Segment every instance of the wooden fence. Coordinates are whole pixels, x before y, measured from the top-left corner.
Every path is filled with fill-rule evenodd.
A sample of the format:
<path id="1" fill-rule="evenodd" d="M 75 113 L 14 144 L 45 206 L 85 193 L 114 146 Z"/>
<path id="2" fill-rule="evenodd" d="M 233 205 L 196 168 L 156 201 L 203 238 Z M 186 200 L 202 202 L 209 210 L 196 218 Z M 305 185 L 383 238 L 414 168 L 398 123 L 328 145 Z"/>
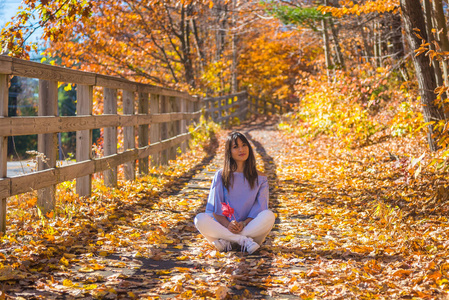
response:
<path id="1" fill-rule="evenodd" d="M 257 97 L 250 95 L 249 95 L 247 100 L 251 108 L 251 112 L 255 114 L 261 114 L 265 115 L 274 114 L 280 114 L 280 115 L 287 112 L 287 108 L 278 102 L 272 100 L 266 99 L 261 99 Z"/>
<path id="2" fill-rule="evenodd" d="M 38 190 L 38 206 L 44 212 L 54 209 L 56 184 L 66 181 L 76 179 L 76 191 L 79 196 L 89 196 L 92 188 L 92 174 L 103 172 L 105 185 L 114 187 L 117 183 L 117 167 L 123 164 L 125 180 L 134 180 L 137 172 L 142 175 L 149 172 L 149 157 L 155 164 L 165 164 L 170 159 L 175 159 L 178 147 L 184 152 L 190 135 L 186 130 L 190 122 L 197 121 L 203 112 L 217 122 L 228 124 L 235 118 L 244 119 L 250 113 L 260 113 L 277 112 L 275 104 L 255 98 L 250 96 L 245 92 L 225 96 L 203 99 L 171 89 L 138 83 L 114 77 L 21 60 L 0 55 L 0 231 L 5 233 L 6 227 L 7 197 Z M 7 137 L 38 134 L 38 152 L 43 154 L 45 159 L 39 158 L 36 172 L 7 178 Z M 39 95 L 38 116 L 8 117 L 8 88 L 10 75 L 39 79 Z M 58 148 L 58 132 L 76 132 L 76 163 L 64 166 L 57 166 Z M 68 83 L 76 85 L 76 116 L 58 116 L 58 87 L 59 83 Z M 98 158 L 92 156 L 92 129 L 103 128 L 103 156 Z M 104 109 L 102 114 L 93 115 L 94 87 L 101 90 Z M 118 126 L 123 128 L 123 149 L 118 153 Z M 119 103 L 123 104 L 121 108 L 117 108 Z"/>
<path id="3" fill-rule="evenodd" d="M 260 99 L 250 95 L 245 91 L 234 94 L 210 98 L 204 98 L 202 102 L 204 103 L 206 117 L 210 117 L 215 122 L 229 125 L 235 117 L 240 120 L 244 120 L 248 114 L 264 115 L 273 114 L 281 114 L 287 111 L 285 107 L 274 101 L 266 99 Z"/>
<path id="4" fill-rule="evenodd" d="M 206 118 L 210 117 L 214 122 L 221 123 L 229 125 L 234 118 L 245 119 L 246 115 L 248 111 L 248 94 L 245 92 L 241 92 L 235 94 L 203 99 L 203 101 L 206 113 Z"/>
<path id="5" fill-rule="evenodd" d="M 55 205 L 55 188 L 56 184 L 76 178 L 76 193 L 84 197 L 91 193 L 91 178 L 94 173 L 103 172 L 106 186 L 114 186 L 117 182 L 117 166 L 124 165 L 125 180 L 133 180 L 137 169 L 141 175 L 149 172 L 149 157 L 158 164 L 166 163 L 170 159 L 175 159 L 177 147 L 186 150 L 186 142 L 190 135 L 187 131 L 187 125 L 193 120 L 198 120 L 201 114 L 199 98 L 171 89 L 142 84 L 114 77 L 85 72 L 0 56 L 0 231 L 5 232 L 7 197 L 38 189 L 38 205 L 44 212 L 53 209 Z M 38 160 L 38 171 L 20 176 L 7 177 L 7 140 L 9 136 L 31 135 L 38 134 L 38 152 L 43 153 L 47 161 Z M 39 79 L 39 95 L 38 116 L 24 117 L 8 117 L 8 87 L 10 75 L 35 78 Z M 72 132 L 76 130 L 76 163 L 57 168 L 57 133 L 62 132 Z M 57 116 L 58 94 L 58 83 L 76 84 L 77 100 L 77 116 Z M 103 128 L 103 157 L 92 158 L 92 129 Z M 93 115 L 93 95 L 94 87 L 101 87 L 104 106 L 103 115 Z M 117 127 L 123 127 L 123 151 L 117 153 Z M 123 114 L 119 114 L 117 105 L 120 94 Z"/>

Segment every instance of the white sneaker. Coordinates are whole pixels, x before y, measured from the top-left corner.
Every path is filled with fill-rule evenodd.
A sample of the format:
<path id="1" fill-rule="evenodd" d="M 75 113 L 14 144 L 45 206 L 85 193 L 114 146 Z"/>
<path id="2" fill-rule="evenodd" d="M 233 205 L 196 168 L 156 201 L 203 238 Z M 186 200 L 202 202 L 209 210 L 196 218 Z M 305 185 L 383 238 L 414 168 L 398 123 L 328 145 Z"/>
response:
<path id="1" fill-rule="evenodd" d="M 246 251 L 249 254 L 251 254 L 258 250 L 260 247 L 261 246 L 257 243 L 251 238 L 247 237 L 248 238 L 245 238 L 241 244 L 242 250 L 242 251 Z"/>
<path id="2" fill-rule="evenodd" d="M 222 239 L 218 239 L 213 242 L 213 244 L 219 252 L 227 252 L 232 250 L 232 247 L 231 242 Z"/>

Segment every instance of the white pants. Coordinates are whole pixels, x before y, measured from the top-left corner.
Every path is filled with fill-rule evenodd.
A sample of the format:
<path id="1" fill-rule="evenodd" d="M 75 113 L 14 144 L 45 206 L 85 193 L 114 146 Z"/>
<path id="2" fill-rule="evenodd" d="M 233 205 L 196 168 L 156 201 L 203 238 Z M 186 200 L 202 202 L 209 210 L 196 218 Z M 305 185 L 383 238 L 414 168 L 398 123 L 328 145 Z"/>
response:
<path id="1" fill-rule="evenodd" d="M 250 237 L 257 243 L 261 245 L 272 228 L 275 221 L 275 214 L 270 210 L 264 210 L 257 215 L 257 217 L 247 224 L 239 234 L 235 234 L 231 232 L 217 221 L 214 219 L 212 214 L 205 213 L 201 213 L 196 216 L 194 221 L 197 228 L 204 237 L 211 243 L 218 239 L 222 239 L 239 244 L 246 237 Z"/>

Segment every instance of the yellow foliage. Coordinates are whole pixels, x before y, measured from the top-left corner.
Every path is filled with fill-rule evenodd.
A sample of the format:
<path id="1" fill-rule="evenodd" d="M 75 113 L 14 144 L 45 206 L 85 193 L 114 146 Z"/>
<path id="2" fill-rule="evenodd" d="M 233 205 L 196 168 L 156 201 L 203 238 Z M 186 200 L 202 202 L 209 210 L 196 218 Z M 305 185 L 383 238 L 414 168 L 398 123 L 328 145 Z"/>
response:
<path id="1" fill-rule="evenodd" d="M 353 1 L 344 0 L 346 1 L 340 1 L 342 2 L 340 7 L 326 6 L 319 6 L 318 10 L 322 12 L 323 14 L 328 13 L 332 14 L 333 17 L 339 18 L 343 17 L 347 15 L 358 15 L 371 13 L 378 12 L 376 13 L 394 12 L 398 10 L 399 6 L 399 0 L 377 0 L 367 1 L 363 3 L 357 4 L 354 5 Z"/>

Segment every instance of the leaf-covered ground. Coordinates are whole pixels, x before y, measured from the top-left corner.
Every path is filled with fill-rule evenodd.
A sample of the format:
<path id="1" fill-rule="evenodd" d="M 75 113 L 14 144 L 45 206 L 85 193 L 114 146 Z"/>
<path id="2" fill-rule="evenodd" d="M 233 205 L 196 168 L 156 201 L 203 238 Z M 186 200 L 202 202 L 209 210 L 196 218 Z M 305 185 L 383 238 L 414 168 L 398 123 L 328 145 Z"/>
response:
<path id="1" fill-rule="evenodd" d="M 92 198 L 83 201 L 70 198 L 71 185 L 60 187 L 60 212 L 51 218 L 40 218 L 33 213 L 33 197 L 27 201 L 12 200 L 7 234 L 2 239 L 0 255 L 0 278 L 3 298 L 48 299 L 156 299 L 160 298 L 297 299 L 446 299 L 449 288 L 449 251 L 446 190 L 434 185 L 443 179 L 431 174 L 423 174 L 420 180 L 411 179 L 410 170 L 403 170 L 401 153 L 415 153 L 417 158 L 426 145 L 419 139 L 386 140 L 374 145 L 353 150 L 340 149 L 334 141 L 323 137 L 306 141 L 291 133 L 278 131 L 275 121 L 247 124 L 239 128 L 250 140 L 256 150 L 259 168 L 268 174 L 270 185 L 270 206 L 277 216 L 274 228 L 261 249 L 251 256 L 236 250 L 229 253 L 217 253 L 197 232 L 193 224 L 194 215 L 204 210 L 210 183 L 214 173 L 222 165 L 224 131 L 217 134 L 217 142 L 204 151 L 198 149 L 184 156 L 168 168 L 154 171 L 135 183 L 121 183 L 119 190 L 98 186 Z"/>

